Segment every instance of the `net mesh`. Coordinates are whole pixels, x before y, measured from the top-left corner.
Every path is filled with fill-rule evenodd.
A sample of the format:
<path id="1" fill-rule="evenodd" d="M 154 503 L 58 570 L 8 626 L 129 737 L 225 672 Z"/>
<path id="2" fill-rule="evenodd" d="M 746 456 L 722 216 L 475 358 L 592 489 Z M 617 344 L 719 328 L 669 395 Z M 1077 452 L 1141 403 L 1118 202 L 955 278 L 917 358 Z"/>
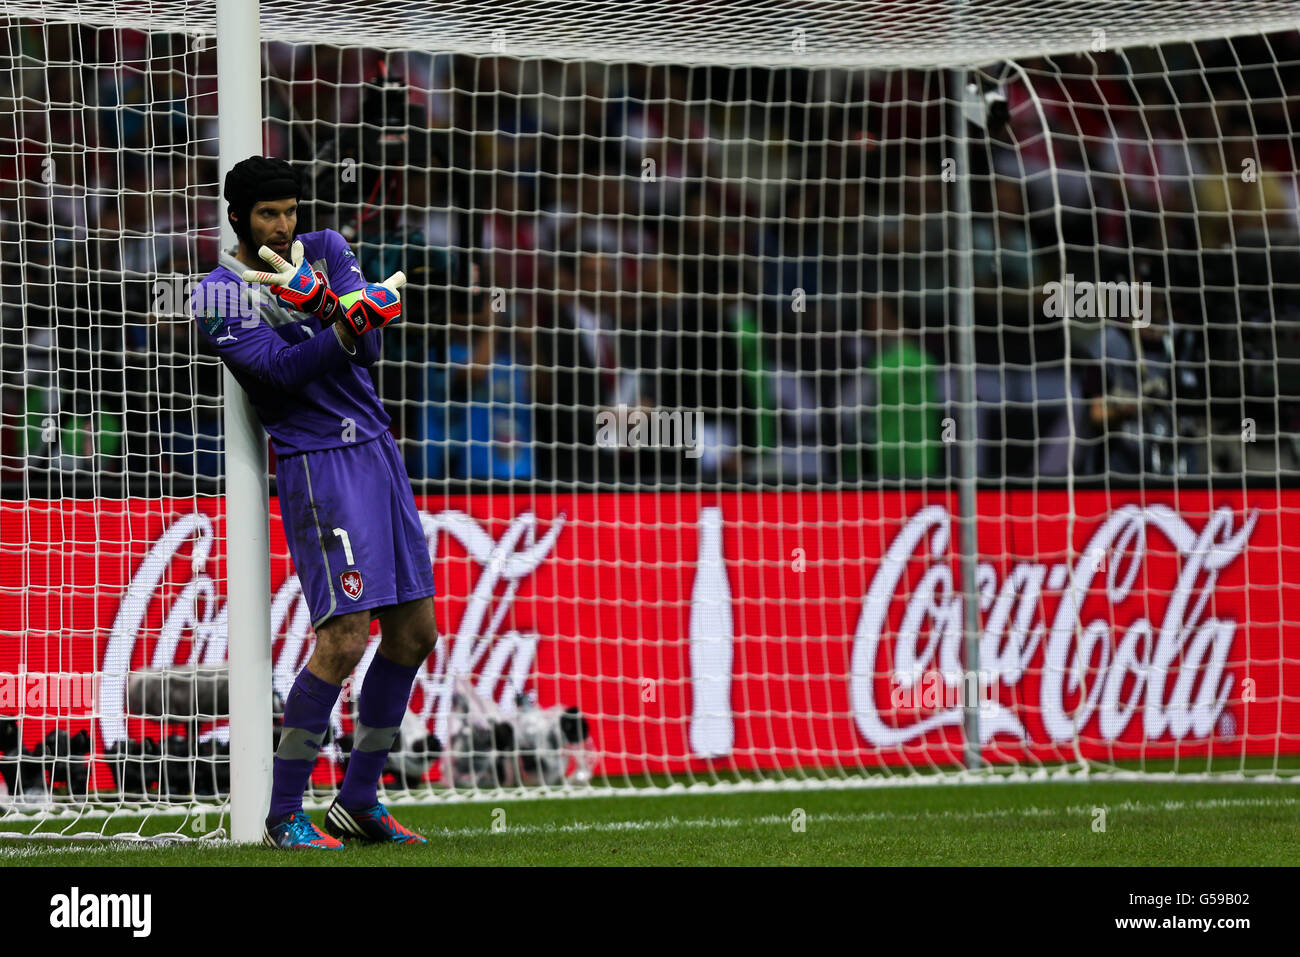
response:
<path id="1" fill-rule="evenodd" d="M 1190 5 L 1179 0 L 1100 0 L 1085 4 L 1070 0 L 851 0 L 844 2 L 797 0 L 744 4 L 668 1 L 649 9 L 636 2 L 573 3 L 559 6 L 535 2 L 464 2 L 432 4 L 385 0 L 365 6 L 343 2 L 315 5 L 308 20 L 298 10 L 263 3 L 259 28 L 265 41 L 353 45 L 364 28 L 366 45 L 373 48 L 623 62 L 865 67 L 942 66 L 1022 58 L 1094 48 L 1100 30 L 1112 47 L 1217 38 L 1230 34 L 1293 28 L 1298 7 L 1294 0 L 1214 0 Z M 216 10 L 212 3 L 121 2 L 117 0 L 15 0 L 6 7 L 12 13 L 51 20 L 114 25 L 149 31 L 216 34 Z"/>
<path id="2" fill-rule="evenodd" d="M 312 185 L 299 228 L 340 230 L 370 280 L 406 270 L 405 321 L 386 330 L 374 377 L 412 481 L 434 561 L 442 642 L 420 673 L 384 787 L 394 800 L 709 784 L 811 786 L 950 779 L 964 772 L 960 463 L 968 433 L 975 463 L 982 757 L 998 773 L 1093 771 L 1290 777 L 1300 745 L 1300 661 L 1287 526 L 1297 507 L 1297 130 L 1300 48 L 1292 3 L 941 4 L 666 5 L 651 18 L 627 5 L 334 5 L 304 23 L 266 5 L 261 14 L 265 153 L 293 161 Z M 211 4 L 9 4 L 0 27 L 0 284 L 4 350 L 0 756 L 6 830 L 220 833 L 228 788 L 223 679 L 226 586 L 221 367 L 188 317 L 188 291 L 220 254 L 215 17 Z M 273 688 L 284 697 L 315 636 L 272 502 Z M 326 802 L 343 774 L 366 659 L 343 693 L 312 788 Z M 962 347 L 958 187 L 969 186 L 972 353 Z M 974 94 L 953 87 L 952 63 L 970 64 Z"/>

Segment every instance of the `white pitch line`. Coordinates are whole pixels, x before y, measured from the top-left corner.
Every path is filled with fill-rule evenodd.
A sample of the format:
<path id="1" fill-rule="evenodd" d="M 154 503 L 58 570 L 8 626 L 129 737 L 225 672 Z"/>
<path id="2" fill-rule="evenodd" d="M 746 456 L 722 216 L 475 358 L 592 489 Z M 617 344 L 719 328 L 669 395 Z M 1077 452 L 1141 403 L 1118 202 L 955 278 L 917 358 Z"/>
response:
<path id="1" fill-rule="evenodd" d="M 973 810 L 931 810 L 915 812 L 879 811 L 848 813 L 809 813 L 805 819 L 807 825 L 819 824 L 922 821 L 935 822 L 1017 818 L 1038 818 L 1062 815 L 1092 816 L 1099 807 L 1111 812 L 1172 812 L 1237 808 L 1270 808 L 1296 810 L 1300 807 L 1300 798 L 1229 798 L 1191 801 L 1128 801 L 1057 807 L 1032 806 Z M 703 818 L 680 818 L 673 816 L 655 819 L 507 825 L 499 831 L 487 826 L 433 829 L 424 831 L 428 837 L 475 837 L 489 835 L 625 834 L 670 830 L 678 828 L 707 829 L 731 829 L 755 826 L 791 826 L 793 809 L 786 815 L 769 814 L 750 818 L 717 817 Z M 119 850 L 163 850 L 166 846 L 138 840 L 129 843 L 97 844 L 86 846 L 80 842 L 53 847 L 48 844 L 0 849 L 0 861 L 55 854 L 105 854 Z M 219 841 L 212 846 L 224 846 L 227 842 Z M 202 841 L 189 846 L 202 846 Z"/>
<path id="2" fill-rule="evenodd" d="M 1091 816 L 1096 808 L 1104 808 L 1108 811 L 1175 811 L 1239 807 L 1300 808 L 1300 798 L 1277 799 L 1215 799 L 1199 801 L 1125 802 L 1085 806 L 996 808 L 971 811 L 933 811 L 911 812 L 882 811 L 849 813 L 822 813 L 806 815 L 806 823 L 832 823 L 914 821 L 961 821 L 1021 817 L 1048 817 L 1062 814 Z M 462 837 L 501 834 L 535 835 L 581 833 L 621 833 L 666 830 L 677 828 L 736 828 L 757 825 L 791 825 L 791 814 L 762 816 L 751 818 L 675 818 L 604 822 L 574 822 L 563 824 L 534 824 L 508 825 L 502 830 L 495 831 L 490 827 L 445 828 L 428 832 L 428 836 Z"/>

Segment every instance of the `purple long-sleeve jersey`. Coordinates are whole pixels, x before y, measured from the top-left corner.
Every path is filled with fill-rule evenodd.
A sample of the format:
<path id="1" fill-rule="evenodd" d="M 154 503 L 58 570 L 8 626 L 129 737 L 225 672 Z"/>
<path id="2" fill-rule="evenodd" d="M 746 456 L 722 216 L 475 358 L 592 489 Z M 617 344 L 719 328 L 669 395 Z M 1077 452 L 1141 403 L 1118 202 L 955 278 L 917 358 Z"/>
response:
<path id="1" fill-rule="evenodd" d="M 229 253 L 222 253 L 219 266 L 200 282 L 191 300 L 191 310 L 203 336 L 224 361 L 248 395 L 279 456 L 341 447 L 370 440 L 387 430 L 390 420 L 377 395 L 367 368 L 380 356 L 381 332 L 374 330 L 357 339 L 354 355 L 346 352 L 334 330 L 325 326 L 319 317 L 287 308 L 264 285 L 243 283 L 244 266 Z M 345 239 L 333 229 L 296 236 L 304 245 L 305 261 L 325 275 L 332 290 L 339 296 L 362 289 L 367 281 Z"/>

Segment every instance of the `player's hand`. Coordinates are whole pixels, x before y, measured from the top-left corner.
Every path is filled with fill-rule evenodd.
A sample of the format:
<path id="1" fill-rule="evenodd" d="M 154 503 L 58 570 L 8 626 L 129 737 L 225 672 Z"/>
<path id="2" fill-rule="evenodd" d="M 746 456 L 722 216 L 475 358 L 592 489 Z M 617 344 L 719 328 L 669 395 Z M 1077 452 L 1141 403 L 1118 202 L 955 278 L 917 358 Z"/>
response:
<path id="1" fill-rule="evenodd" d="M 272 273 L 245 269 L 243 276 L 244 282 L 266 284 L 281 303 L 292 309 L 320 316 L 327 326 L 343 312 L 337 296 L 332 292 L 323 274 L 314 271 L 304 260 L 305 254 L 302 241 L 295 241 L 291 248 L 291 261 L 287 261 L 268 246 L 261 246 L 259 256 L 277 271 Z"/>
<path id="2" fill-rule="evenodd" d="M 346 298 L 357 297 L 346 309 L 344 320 L 355 336 L 360 336 L 368 331 L 385 326 L 401 315 L 401 299 L 398 290 L 406 281 L 405 273 L 398 271 L 381 283 L 370 283 L 356 293 L 349 294 Z"/>

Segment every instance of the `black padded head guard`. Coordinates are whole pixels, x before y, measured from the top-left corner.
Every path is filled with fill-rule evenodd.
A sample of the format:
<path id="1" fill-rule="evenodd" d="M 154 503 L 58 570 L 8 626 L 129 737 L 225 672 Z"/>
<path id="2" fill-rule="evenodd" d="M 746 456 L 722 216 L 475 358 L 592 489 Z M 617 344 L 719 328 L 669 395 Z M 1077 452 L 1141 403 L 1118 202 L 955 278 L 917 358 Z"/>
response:
<path id="1" fill-rule="evenodd" d="M 252 243 L 249 219 L 253 206 L 259 202 L 292 198 L 301 199 L 301 178 L 289 163 L 279 158 L 253 156 L 236 164 L 227 174 L 224 186 L 224 196 L 229 205 L 228 217 L 239 239 L 246 243 Z"/>

